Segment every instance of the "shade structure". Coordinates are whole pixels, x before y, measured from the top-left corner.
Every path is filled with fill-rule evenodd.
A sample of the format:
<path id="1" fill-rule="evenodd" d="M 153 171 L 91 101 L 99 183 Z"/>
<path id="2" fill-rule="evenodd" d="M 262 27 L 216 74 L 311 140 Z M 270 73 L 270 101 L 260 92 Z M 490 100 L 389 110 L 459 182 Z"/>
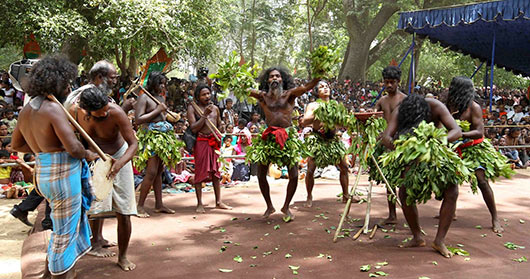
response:
<path id="1" fill-rule="evenodd" d="M 402 29 L 409 33 L 415 33 L 419 36 L 428 38 L 431 42 L 438 42 L 443 46 L 481 60 L 491 63 L 493 42 L 495 37 L 494 65 L 504 68 L 514 73 L 529 77 L 530 73 L 530 0 L 505 0 L 464 5 L 424 10 L 401 12 L 398 24 L 398 29 Z"/>

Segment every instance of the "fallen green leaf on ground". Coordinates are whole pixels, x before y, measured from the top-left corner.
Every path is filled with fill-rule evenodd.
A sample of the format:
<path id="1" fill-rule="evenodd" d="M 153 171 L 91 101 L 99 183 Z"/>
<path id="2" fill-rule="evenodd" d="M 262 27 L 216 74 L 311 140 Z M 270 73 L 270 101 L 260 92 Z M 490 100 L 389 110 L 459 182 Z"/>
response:
<path id="1" fill-rule="evenodd" d="M 505 244 L 504 242 L 504 247 L 508 248 L 506 249 L 514 250 L 521 249 L 525 249 L 525 247 L 524 246 L 520 246 L 515 244 L 511 242 L 506 242 Z"/>
<path id="2" fill-rule="evenodd" d="M 272 254 L 272 252 L 271 251 L 267 251 L 262 254 L 265 256 L 267 256 Z"/>
<path id="3" fill-rule="evenodd" d="M 219 230 L 219 231 L 223 233 L 226 232 L 226 229 L 221 227 Z"/>
<path id="4" fill-rule="evenodd" d="M 464 245 L 462 244 L 457 244 L 458 247 L 464 247 Z"/>
<path id="5" fill-rule="evenodd" d="M 230 269 L 224 269 L 220 268 L 219 271 L 224 273 L 228 273 L 233 271 Z"/>
<path id="6" fill-rule="evenodd" d="M 276 230 L 280 229 L 280 225 L 275 225 L 274 228 L 274 230 Z"/>
<path id="7" fill-rule="evenodd" d="M 504 234 L 500 233 L 495 234 L 499 237 L 503 237 L 503 235 Z"/>
<path id="8" fill-rule="evenodd" d="M 219 251 L 221 253 L 225 251 L 226 251 L 227 247 L 228 246 L 222 246 Z"/>
<path id="9" fill-rule="evenodd" d="M 251 259 L 256 259 L 258 257 L 256 256 L 251 256 Z"/>
<path id="10" fill-rule="evenodd" d="M 421 276 L 417 279 L 430 279 L 430 278 L 425 276 Z"/>
<path id="11" fill-rule="evenodd" d="M 524 224 L 525 222 L 525 220 L 521 219 L 519 220 L 520 224 Z"/>
<path id="12" fill-rule="evenodd" d="M 249 267 L 256 267 L 258 265 L 254 264 L 250 264 Z"/>
<path id="13" fill-rule="evenodd" d="M 225 241 L 222 243 L 226 244 L 230 244 L 233 242 L 231 241 Z"/>
<path id="14" fill-rule="evenodd" d="M 463 259 L 466 261 L 470 261 L 470 259 L 471 258 L 467 257 Z"/>
<path id="15" fill-rule="evenodd" d="M 522 256 L 522 257 L 514 259 L 511 260 L 521 263 L 524 262 L 527 262 L 528 261 L 526 257 L 524 256 Z"/>
<path id="16" fill-rule="evenodd" d="M 298 269 L 299 271 L 300 266 L 295 266 L 289 265 L 289 267 L 292 271 L 294 275 L 297 275 L 298 273 Z"/>
<path id="17" fill-rule="evenodd" d="M 386 262 L 380 262 L 376 264 L 380 266 L 384 266 L 388 265 L 388 262 L 384 261 Z"/>
<path id="18" fill-rule="evenodd" d="M 371 270 L 371 265 L 363 265 L 360 267 L 360 271 L 363 272 L 367 272 Z"/>
<path id="19" fill-rule="evenodd" d="M 291 221 L 292 220 L 290 216 L 285 216 L 282 218 L 285 223 L 287 223 Z"/>
<path id="20" fill-rule="evenodd" d="M 244 260 L 243 259 L 240 255 L 236 255 L 233 259 L 235 261 L 239 263 L 240 263 Z"/>
<path id="21" fill-rule="evenodd" d="M 481 234 L 481 237 L 487 237 L 487 234 Z"/>
<path id="22" fill-rule="evenodd" d="M 236 217 L 231 218 L 232 221 L 238 220 L 238 218 Z"/>
<path id="23" fill-rule="evenodd" d="M 285 256 L 285 258 L 290 258 L 293 256 L 291 254 L 287 253 Z"/>
<path id="24" fill-rule="evenodd" d="M 456 255 L 465 256 L 463 257 L 468 257 L 471 255 L 465 250 L 460 248 L 450 247 L 452 246 L 447 246 L 447 249 L 451 252 Z"/>
<path id="25" fill-rule="evenodd" d="M 475 226 L 476 229 L 482 229 L 482 226 L 480 225 Z"/>

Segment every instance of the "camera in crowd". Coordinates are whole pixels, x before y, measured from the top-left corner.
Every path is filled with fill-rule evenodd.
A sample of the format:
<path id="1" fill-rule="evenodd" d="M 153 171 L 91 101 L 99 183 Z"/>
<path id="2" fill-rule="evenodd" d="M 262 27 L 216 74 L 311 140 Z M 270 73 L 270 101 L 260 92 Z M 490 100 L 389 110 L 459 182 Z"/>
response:
<path id="1" fill-rule="evenodd" d="M 197 77 L 199 78 L 203 78 L 207 77 L 208 73 L 209 73 L 209 69 L 206 67 L 200 67 L 197 72 Z"/>

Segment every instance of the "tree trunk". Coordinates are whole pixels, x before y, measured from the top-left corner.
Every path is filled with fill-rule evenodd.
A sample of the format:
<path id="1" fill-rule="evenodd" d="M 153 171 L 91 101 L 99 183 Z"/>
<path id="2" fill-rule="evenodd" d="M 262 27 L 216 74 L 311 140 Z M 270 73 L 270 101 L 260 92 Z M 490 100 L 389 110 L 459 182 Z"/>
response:
<path id="1" fill-rule="evenodd" d="M 311 26 L 311 22 L 310 7 L 310 0 L 307 0 L 306 4 L 307 6 L 307 22 L 308 26 L 309 44 L 309 52 L 311 53 L 313 50 L 313 43 Z"/>
<path id="2" fill-rule="evenodd" d="M 257 38 L 256 37 L 256 27 L 254 21 L 256 4 L 256 0 L 253 0 L 251 11 L 251 22 L 252 30 L 251 37 L 251 41 L 250 60 L 251 58 L 250 64 L 251 68 L 253 66 L 255 62 L 254 57 L 255 50 Z"/>
<path id="3" fill-rule="evenodd" d="M 136 56 L 136 49 L 132 46 L 131 45 L 129 56 L 129 63 L 128 67 L 127 72 L 130 78 L 134 78 L 135 77 L 137 72 L 138 66 L 137 60 L 135 54 Z"/>
<path id="4" fill-rule="evenodd" d="M 355 40 L 350 38 L 347 51 L 346 50 L 347 56 L 343 62 L 343 70 L 340 76 L 340 80 L 344 80 L 349 79 L 355 82 L 364 82 L 367 68 L 366 69 L 369 54 L 370 46 L 370 42 L 365 41 L 361 40 Z"/>
<path id="5" fill-rule="evenodd" d="M 83 49 L 86 45 L 87 43 L 86 39 L 84 39 L 78 36 L 73 36 L 64 41 L 64 42 L 61 47 L 61 53 L 62 53 L 67 56 L 70 61 L 75 64 L 79 64 L 83 58 L 82 53 Z"/>

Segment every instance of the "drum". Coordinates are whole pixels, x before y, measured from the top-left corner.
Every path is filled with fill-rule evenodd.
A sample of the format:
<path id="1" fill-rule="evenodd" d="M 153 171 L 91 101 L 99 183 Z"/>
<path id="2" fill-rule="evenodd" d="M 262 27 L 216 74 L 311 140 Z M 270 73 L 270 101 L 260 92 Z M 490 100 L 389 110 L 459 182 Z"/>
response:
<path id="1" fill-rule="evenodd" d="M 107 160 L 98 159 L 94 164 L 92 168 L 92 184 L 94 192 L 95 197 L 97 201 L 102 201 L 106 199 L 112 190 L 114 178 L 108 179 L 107 175 L 111 169 L 113 164 L 110 156 L 107 156 Z"/>

